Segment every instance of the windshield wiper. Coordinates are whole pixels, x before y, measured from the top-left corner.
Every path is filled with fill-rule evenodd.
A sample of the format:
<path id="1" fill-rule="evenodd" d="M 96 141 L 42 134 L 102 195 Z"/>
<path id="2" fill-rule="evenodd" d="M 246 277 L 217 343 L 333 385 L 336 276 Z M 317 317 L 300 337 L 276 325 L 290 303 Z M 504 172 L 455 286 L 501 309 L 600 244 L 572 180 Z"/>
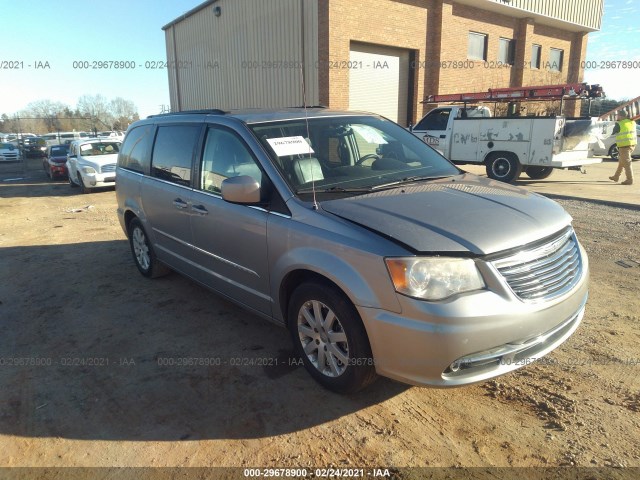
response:
<path id="1" fill-rule="evenodd" d="M 440 179 L 449 177 L 451 175 L 444 175 L 442 176 L 418 176 L 406 177 L 400 180 L 379 185 L 371 186 L 370 191 L 394 187 L 405 184 L 418 182 L 423 181 L 427 181 Z"/>
<path id="2" fill-rule="evenodd" d="M 316 188 L 315 191 L 317 193 L 366 193 L 372 191 L 371 187 L 361 188 L 346 188 L 335 186 L 328 188 Z M 304 189 L 295 190 L 297 194 L 313 193 L 314 189 L 312 188 L 306 188 Z"/>

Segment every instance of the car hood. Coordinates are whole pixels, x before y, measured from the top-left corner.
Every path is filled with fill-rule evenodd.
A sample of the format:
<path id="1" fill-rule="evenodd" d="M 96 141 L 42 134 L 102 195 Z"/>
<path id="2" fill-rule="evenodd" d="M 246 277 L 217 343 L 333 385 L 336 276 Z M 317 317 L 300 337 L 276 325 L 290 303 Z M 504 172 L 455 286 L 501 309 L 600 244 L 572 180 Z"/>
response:
<path id="1" fill-rule="evenodd" d="M 400 243 L 415 251 L 424 253 L 467 252 L 480 255 L 493 253 L 520 246 L 556 233 L 571 223 L 571 217 L 560 205 L 540 195 L 510 185 L 468 174 L 457 177 L 404 185 L 400 187 L 353 197 L 322 202 L 321 209 L 375 231 Z"/>

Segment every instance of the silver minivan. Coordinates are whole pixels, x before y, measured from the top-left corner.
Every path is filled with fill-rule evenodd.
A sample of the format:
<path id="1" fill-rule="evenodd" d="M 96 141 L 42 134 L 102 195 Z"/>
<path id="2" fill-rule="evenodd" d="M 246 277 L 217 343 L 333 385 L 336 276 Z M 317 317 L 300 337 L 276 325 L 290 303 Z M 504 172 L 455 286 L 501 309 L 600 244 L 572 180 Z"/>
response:
<path id="1" fill-rule="evenodd" d="M 464 173 L 415 136 L 394 123 L 374 114 L 295 108 L 282 110 L 200 111 L 165 114 L 138 121 L 129 128 L 119 154 L 116 181 L 119 220 L 129 240 L 136 267 L 147 278 L 175 270 L 259 315 L 288 327 L 295 350 L 310 374 L 325 387 L 343 393 L 359 391 L 380 375 L 419 386 L 454 387 L 483 381 L 532 362 L 561 345 L 577 328 L 583 316 L 588 294 L 588 259 L 571 226 L 571 218 L 558 204 L 528 190 Z"/>

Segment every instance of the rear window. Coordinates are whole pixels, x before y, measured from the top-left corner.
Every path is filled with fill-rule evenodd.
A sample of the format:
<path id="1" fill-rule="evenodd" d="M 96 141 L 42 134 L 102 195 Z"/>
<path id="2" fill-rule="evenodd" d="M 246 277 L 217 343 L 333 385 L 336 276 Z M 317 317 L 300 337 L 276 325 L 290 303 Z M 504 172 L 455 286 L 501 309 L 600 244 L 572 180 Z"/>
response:
<path id="1" fill-rule="evenodd" d="M 59 156 L 66 155 L 68 152 L 68 146 L 54 146 L 56 147 L 51 147 L 50 153 L 54 156 Z"/>
<path id="2" fill-rule="evenodd" d="M 149 155 L 153 132 L 153 125 L 146 125 L 132 128 L 128 133 L 122 145 L 118 159 L 118 167 L 140 173 L 149 174 L 149 164 L 150 166 Z"/>

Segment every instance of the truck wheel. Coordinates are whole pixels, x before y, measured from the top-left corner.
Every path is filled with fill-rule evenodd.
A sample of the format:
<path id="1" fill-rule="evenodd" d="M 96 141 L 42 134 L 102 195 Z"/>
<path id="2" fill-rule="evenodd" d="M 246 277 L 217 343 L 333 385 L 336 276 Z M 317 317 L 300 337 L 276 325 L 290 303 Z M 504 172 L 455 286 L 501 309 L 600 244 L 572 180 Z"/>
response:
<path id="1" fill-rule="evenodd" d="M 519 177 L 523 167 L 520 163 L 516 155 L 510 152 L 495 152 L 488 155 L 485 161 L 487 176 L 490 178 L 508 183 L 515 181 Z"/>
<path id="2" fill-rule="evenodd" d="M 368 339 L 362 322 L 356 310 L 347 298 L 341 292 L 330 286 L 314 282 L 304 282 L 294 291 L 288 306 L 288 325 L 296 355 L 301 358 L 308 373 L 319 383 L 326 388 L 338 393 L 354 393 L 364 388 L 376 379 L 375 369 Z"/>
<path id="3" fill-rule="evenodd" d="M 525 172 L 530 179 L 536 179 L 536 180 L 548 178 L 552 174 L 554 169 L 551 167 L 528 166 Z"/>
<path id="4" fill-rule="evenodd" d="M 608 156 L 613 160 L 618 161 L 619 157 L 619 151 L 617 145 L 618 144 L 613 144 L 610 148 L 608 152 Z"/>

